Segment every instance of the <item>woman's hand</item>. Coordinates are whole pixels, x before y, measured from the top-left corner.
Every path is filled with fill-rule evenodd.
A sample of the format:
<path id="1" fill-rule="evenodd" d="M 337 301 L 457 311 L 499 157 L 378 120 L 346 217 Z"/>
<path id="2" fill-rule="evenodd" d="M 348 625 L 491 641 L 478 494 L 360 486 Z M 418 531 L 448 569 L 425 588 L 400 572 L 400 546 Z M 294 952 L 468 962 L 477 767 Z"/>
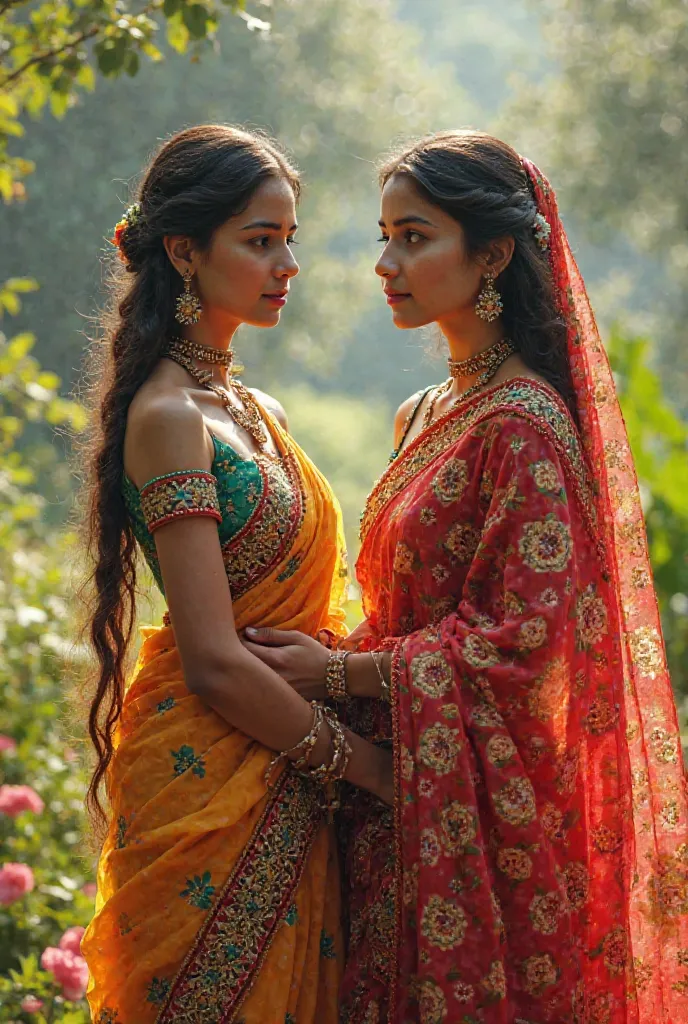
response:
<path id="1" fill-rule="evenodd" d="M 357 651 L 364 641 L 377 636 L 376 632 L 365 618 L 347 637 L 342 640 L 338 646 L 340 650 Z"/>
<path id="2" fill-rule="evenodd" d="M 313 638 L 297 631 L 280 630 L 271 628 L 256 628 L 248 627 L 244 632 L 242 642 L 245 648 L 284 679 L 303 697 L 308 700 L 321 700 L 325 698 L 325 673 L 330 654 L 329 650 Z"/>

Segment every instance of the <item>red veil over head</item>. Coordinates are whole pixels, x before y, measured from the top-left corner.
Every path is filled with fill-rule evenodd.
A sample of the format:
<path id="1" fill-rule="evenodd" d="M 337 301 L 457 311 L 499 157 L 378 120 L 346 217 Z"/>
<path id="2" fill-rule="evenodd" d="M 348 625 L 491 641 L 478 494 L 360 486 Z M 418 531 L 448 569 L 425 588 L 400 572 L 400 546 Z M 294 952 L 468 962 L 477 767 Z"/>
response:
<path id="1" fill-rule="evenodd" d="M 608 361 L 582 279 L 559 216 L 555 193 L 544 175 L 531 161 L 522 159 L 539 212 L 550 224 L 549 251 L 556 296 L 567 327 L 569 356 L 583 442 L 595 481 L 596 518 L 616 601 L 616 627 L 620 643 L 623 686 L 618 688 L 628 744 L 628 784 L 633 788 L 632 815 L 626 836 L 633 882 L 628 926 L 641 1021 L 680 1021 L 685 1013 L 688 979 L 688 795 L 675 708 L 662 639 L 659 615 L 652 579 L 637 479 L 624 422 Z"/>

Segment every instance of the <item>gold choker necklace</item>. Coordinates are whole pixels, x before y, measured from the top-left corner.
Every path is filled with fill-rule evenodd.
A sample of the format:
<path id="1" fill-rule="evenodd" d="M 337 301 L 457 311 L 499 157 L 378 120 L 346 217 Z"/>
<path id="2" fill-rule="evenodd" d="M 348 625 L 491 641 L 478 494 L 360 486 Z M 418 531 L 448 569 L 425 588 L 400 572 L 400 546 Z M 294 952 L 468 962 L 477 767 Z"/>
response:
<path id="1" fill-rule="evenodd" d="M 193 359 L 202 360 L 192 349 L 196 347 L 206 351 L 217 352 L 223 359 L 205 360 L 231 367 L 232 353 L 209 348 L 183 339 L 173 338 L 164 349 L 163 355 L 183 367 L 198 384 L 217 395 L 227 412 L 234 422 L 251 436 L 259 450 L 263 453 L 270 454 L 267 447 L 268 437 L 258 404 L 249 390 L 236 379 L 231 381 L 229 387 L 243 404 L 243 408 L 238 407 L 232 400 L 230 390 L 213 383 L 211 371 L 199 369 Z"/>
<path id="2" fill-rule="evenodd" d="M 482 352 L 466 360 L 460 361 L 448 360 L 451 376 L 432 393 L 423 420 L 422 426 L 425 430 L 433 421 L 436 402 L 443 395 L 451 390 L 454 378 L 468 377 L 479 373 L 477 380 L 455 400 L 454 405 L 458 405 L 483 389 L 490 381 L 503 362 L 516 351 L 514 345 L 507 339 L 502 339 Z"/>
<path id="3" fill-rule="evenodd" d="M 175 336 L 171 340 L 168 346 L 167 352 L 174 351 L 200 362 L 223 366 L 231 370 L 235 355 L 231 349 L 220 349 L 181 337 Z"/>
<path id="4" fill-rule="evenodd" d="M 516 350 L 509 339 L 504 338 L 490 346 L 485 350 L 465 360 L 456 360 L 448 359 L 449 372 L 452 378 L 459 379 L 490 371 L 492 373 Z"/>

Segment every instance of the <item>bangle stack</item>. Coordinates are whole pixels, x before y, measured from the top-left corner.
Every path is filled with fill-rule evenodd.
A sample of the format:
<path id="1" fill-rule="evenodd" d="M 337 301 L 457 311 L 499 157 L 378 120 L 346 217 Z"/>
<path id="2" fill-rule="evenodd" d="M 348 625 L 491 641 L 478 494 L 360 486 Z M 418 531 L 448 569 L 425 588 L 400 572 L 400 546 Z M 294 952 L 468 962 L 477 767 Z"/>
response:
<path id="1" fill-rule="evenodd" d="M 316 701 L 312 701 L 313 719 L 311 729 L 305 738 L 291 748 L 281 752 L 273 758 L 265 772 L 265 780 L 270 790 L 274 769 L 284 758 L 291 759 L 293 768 L 303 774 L 311 778 L 325 790 L 325 805 L 331 818 L 332 812 L 339 807 L 337 784 L 345 775 L 353 749 L 347 740 L 343 727 L 337 718 Z M 332 755 L 330 761 L 314 767 L 310 766 L 310 758 L 324 722 L 328 725 L 331 735 Z"/>
<path id="2" fill-rule="evenodd" d="M 377 670 L 379 676 L 381 692 L 380 699 L 388 703 L 391 703 L 391 686 L 389 681 L 385 679 L 382 668 L 382 664 L 383 652 L 380 651 L 370 652 Z"/>
<path id="3" fill-rule="evenodd" d="M 325 672 L 325 687 L 327 699 L 337 702 L 341 702 L 347 699 L 346 678 L 346 669 L 345 662 L 351 652 L 334 650 L 330 653 Z"/>

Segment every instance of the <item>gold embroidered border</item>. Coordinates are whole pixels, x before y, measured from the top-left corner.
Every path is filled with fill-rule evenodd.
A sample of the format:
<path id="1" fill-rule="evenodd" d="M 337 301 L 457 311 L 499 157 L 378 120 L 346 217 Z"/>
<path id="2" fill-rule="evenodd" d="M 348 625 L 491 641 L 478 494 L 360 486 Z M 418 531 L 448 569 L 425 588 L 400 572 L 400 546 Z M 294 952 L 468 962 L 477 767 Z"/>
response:
<path id="1" fill-rule="evenodd" d="M 286 559 L 303 521 L 305 510 L 305 498 L 301 476 L 293 453 L 286 449 L 280 462 L 270 457 L 254 456 L 263 480 L 263 490 L 258 504 L 246 523 L 223 547 L 223 558 L 232 594 L 235 600 L 263 580 Z"/>
<path id="2" fill-rule="evenodd" d="M 302 875 L 312 843 L 323 819 L 322 804 L 317 786 L 286 769 L 278 781 L 275 792 L 184 962 L 156 1019 L 156 1024 L 232 1024 L 241 1004 L 256 978 L 277 928 L 284 919 Z"/>
<path id="3" fill-rule="evenodd" d="M 536 430 L 551 441 L 562 460 L 564 470 L 571 481 L 588 530 L 598 547 L 601 543 L 596 533 L 596 512 L 590 475 L 579 436 L 568 411 L 556 392 L 536 381 L 525 378 L 516 378 L 477 397 L 466 407 L 451 411 L 439 419 L 413 441 L 385 471 L 374 486 L 368 499 L 361 520 L 360 538 L 363 542 L 377 518 L 389 502 L 405 488 L 412 478 L 459 440 L 466 430 L 496 413 L 511 413 L 527 419 Z"/>

